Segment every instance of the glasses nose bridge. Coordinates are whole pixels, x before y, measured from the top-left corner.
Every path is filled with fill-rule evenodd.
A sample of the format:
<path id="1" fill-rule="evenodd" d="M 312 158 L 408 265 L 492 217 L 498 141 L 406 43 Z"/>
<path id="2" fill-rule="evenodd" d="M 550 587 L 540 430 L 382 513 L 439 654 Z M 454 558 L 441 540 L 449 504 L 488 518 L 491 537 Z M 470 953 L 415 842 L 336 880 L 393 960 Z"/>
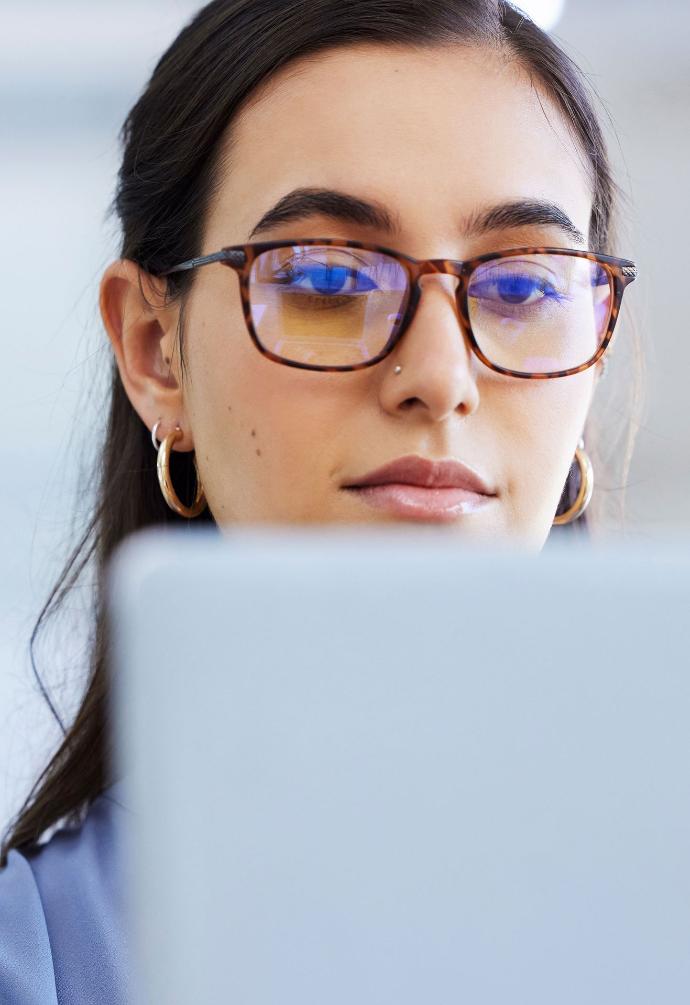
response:
<path id="1" fill-rule="evenodd" d="M 449 259 L 431 259 L 420 262 L 415 282 L 420 292 L 423 288 L 422 281 L 426 276 L 435 275 L 448 275 L 456 278 L 458 282 L 452 285 L 453 292 L 457 293 L 463 278 L 463 264 L 461 261 Z"/>
<path id="2" fill-rule="evenodd" d="M 421 291 L 422 285 L 421 280 L 427 275 L 452 275 L 456 278 L 462 280 L 463 274 L 463 263 L 453 258 L 427 258 L 426 261 L 420 262 L 416 280 L 416 284 Z"/>

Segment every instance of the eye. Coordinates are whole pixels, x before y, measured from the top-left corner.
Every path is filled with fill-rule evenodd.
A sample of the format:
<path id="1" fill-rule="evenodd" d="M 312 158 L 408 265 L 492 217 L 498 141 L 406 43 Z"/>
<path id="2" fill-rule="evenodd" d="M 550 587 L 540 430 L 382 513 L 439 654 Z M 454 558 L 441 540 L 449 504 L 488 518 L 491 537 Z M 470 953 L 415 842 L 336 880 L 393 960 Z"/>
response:
<path id="1" fill-rule="evenodd" d="M 374 280 L 364 272 L 345 265 L 308 261 L 299 262 L 284 265 L 281 272 L 274 274 L 274 281 L 294 289 L 303 289 L 327 296 L 346 294 L 368 293 L 378 288 Z"/>
<path id="2" fill-rule="evenodd" d="M 501 304 L 526 306 L 535 304 L 546 298 L 558 299 L 560 295 L 554 285 L 545 278 L 513 270 L 495 269 L 490 274 L 485 273 L 473 280 L 470 285 L 468 296 L 485 301 L 494 301 Z"/>

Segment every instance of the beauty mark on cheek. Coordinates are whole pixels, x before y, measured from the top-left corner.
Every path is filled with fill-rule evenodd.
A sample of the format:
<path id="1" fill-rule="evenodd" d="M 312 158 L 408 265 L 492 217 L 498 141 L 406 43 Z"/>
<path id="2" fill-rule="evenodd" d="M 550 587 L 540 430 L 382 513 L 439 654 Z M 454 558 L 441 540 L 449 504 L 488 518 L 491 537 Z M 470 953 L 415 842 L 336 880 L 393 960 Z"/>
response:
<path id="1" fill-rule="evenodd" d="M 252 438 L 256 438 L 256 429 L 252 429 L 251 432 L 251 436 Z M 257 448 L 255 451 L 257 457 L 261 457 L 261 450 Z"/>

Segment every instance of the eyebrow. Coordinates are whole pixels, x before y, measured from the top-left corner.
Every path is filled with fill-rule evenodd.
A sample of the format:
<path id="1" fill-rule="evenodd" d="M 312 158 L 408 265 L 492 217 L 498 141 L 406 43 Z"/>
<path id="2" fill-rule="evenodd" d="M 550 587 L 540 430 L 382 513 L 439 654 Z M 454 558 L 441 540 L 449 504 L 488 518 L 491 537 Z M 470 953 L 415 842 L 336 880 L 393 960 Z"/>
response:
<path id="1" fill-rule="evenodd" d="M 322 215 L 341 222 L 368 227 L 396 237 L 403 231 L 399 216 L 378 201 L 362 199 L 351 194 L 333 189 L 311 187 L 294 189 L 283 197 L 261 217 L 248 236 L 249 240 L 277 226 L 306 219 L 311 216 Z M 554 226 L 583 246 L 586 242 L 585 237 L 562 208 L 550 201 L 534 199 L 518 199 L 498 204 L 476 212 L 460 223 L 459 231 L 467 237 L 481 236 L 493 232 L 524 227 Z"/>
<path id="2" fill-rule="evenodd" d="M 525 199 L 507 202 L 491 207 L 484 211 L 474 215 L 466 222 L 463 229 L 467 235 L 485 234 L 494 231 L 530 226 L 555 226 L 577 242 L 583 245 L 587 242 L 585 237 L 562 208 L 550 201 Z"/>

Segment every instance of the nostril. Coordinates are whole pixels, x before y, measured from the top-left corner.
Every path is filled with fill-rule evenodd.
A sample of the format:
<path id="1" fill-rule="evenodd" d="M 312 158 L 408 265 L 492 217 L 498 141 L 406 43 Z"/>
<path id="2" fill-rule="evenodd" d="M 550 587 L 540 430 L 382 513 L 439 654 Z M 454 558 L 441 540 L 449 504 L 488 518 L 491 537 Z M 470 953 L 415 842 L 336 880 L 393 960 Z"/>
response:
<path id="1" fill-rule="evenodd" d="M 398 409 L 404 411 L 408 411 L 412 410 L 415 406 L 423 404 L 420 398 L 416 397 L 409 397 L 398 404 Z"/>

